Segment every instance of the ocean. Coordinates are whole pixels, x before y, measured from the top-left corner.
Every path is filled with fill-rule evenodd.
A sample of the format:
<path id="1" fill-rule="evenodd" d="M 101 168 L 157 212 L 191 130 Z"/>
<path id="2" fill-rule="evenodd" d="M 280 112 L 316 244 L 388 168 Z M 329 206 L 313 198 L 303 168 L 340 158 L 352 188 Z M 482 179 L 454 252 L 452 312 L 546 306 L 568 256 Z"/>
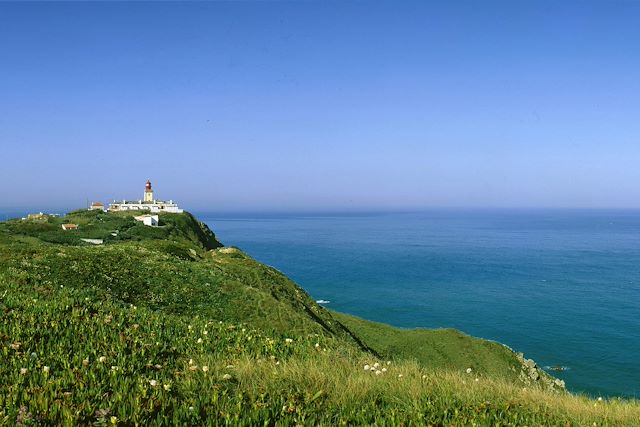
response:
<path id="1" fill-rule="evenodd" d="M 328 308 L 401 327 L 455 328 L 471 335 L 501 342 L 533 359 L 542 367 L 563 366 L 565 370 L 551 374 L 565 380 L 569 390 L 594 396 L 617 396 L 640 397 L 640 366 L 635 359 L 640 353 L 640 211 L 628 210 L 442 210 L 409 213 L 325 214 L 224 214 L 198 213 L 198 217 L 209 225 L 224 244 L 239 247 L 258 260 L 277 268 L 301 285 L 314 299 L 329 301 Z"/>

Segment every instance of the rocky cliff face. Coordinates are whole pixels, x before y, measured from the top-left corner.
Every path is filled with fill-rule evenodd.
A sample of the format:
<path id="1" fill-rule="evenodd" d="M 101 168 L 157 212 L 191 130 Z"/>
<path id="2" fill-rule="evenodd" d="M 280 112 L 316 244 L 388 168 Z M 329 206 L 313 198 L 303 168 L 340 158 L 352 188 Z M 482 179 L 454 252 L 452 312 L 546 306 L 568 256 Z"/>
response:
<path id="1" fill-rule="evenodd" d="M 522 382 L 527 385 L 540 384 L 549 389 L 557 391 L 565 391 L 565 381 L 553 377 L 548 374 L 542 369 L 531 359 L 526 359 L 523 353 L 516 353 L 516 357 L 521 364 L 521 370 L 519 374 L 519 377 Z"/>

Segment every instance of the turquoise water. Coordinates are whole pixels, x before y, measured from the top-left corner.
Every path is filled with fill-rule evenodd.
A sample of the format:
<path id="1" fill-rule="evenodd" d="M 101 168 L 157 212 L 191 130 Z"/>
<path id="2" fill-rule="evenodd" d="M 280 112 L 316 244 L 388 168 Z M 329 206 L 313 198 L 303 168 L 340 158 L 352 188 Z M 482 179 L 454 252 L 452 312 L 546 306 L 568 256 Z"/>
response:
<path id="1" fill-rule="evenodd" d="M 235 215 L 198 214 L 226 245 L 238 246 L 259 260 L 275 267 L 291 277 L 316 299 L 328 300 L 330 308 L 402 327 L 453 327 L 472 335 L 499 341 L 534 359 L 541 366 L 565 366 L 567 371 L 552 373 L 565 380 L 570 390 L 595 395 L 640 397 L 640 366 L 635 360 L 640 350 L 640 211 L 569 210 L 505 211 L 435 210 L 419 213 L 328 215 Z"/>

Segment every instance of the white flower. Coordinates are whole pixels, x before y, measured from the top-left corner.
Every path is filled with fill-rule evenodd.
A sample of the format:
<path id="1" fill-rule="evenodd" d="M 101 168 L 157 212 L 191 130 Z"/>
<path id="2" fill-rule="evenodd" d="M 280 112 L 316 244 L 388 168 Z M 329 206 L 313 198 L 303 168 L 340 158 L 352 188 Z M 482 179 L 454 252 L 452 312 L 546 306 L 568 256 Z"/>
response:
<path id="1" fill-rule="evenodd" d="M 380 365 L 377 361 L 376 363 L 374 363 L 373 367 L 377 369 Z"/>
<path id="2" fill-rule="evenodd" d="M 469 374 L 473 371 L 472 370 L 470 367 L 466 369 L 466 373 Z"/>
<path id="3" fill-rule="evenodd" d="M 193 359 L 189 359 L 189 365 L 193 365 L 194 363 Z"/>
<path id="4" fill-rule="evenodd" d="M 391 364 L 391 361 L 387 361 L 386 364 L 389 365 Z"/>
<path id="5" fill-rule="evenodd" d="M 28 369 L 26 368 L 21 368 L 20 370 L 20 374 L 22 375 L 26 375 L 28 371 Z"/>
<path id="6" fill-rule="evenodd" d="M 207 367 L 206 365 L 202 367 L 202 371 L 204 372 L 208 372 L 209 370 L 208 365 Z"/>
<path id="7" fill-rule="evenodd" d="M 169 384 L 164 384 L 163 387 L 165 391 L 170 391 L 171 389 L 171 385 Z"/>
<path id="8" fill-rule="evenodd" d="M 320 346 L 319 342 L 318 344 L 317 342 L 315 345 L 315 348 L 319 348 Z"/>
<path id="9" fill-rule="evenodd" d="M 157 386 L 157 384 L 158 384 L 156 380 L 153 379 L 149 381 L 149 384 L 153 387 Z"/>
<path id="10" fill-rule="evenodd" d="M 50 369 L 49 366 L 44 366 L 43 368 L 43 372 L 45 373 L 49 373 Z"/>
<path id="11" fill-rule="evenodd" d="M 193 405 L 192 407 L 191 405 L 188 409 L 189 411 L 193 411 L 194 409 Z"/>
<path id="12" fill-rule="evenodd" d="M 286 338 L 285 341 L 287 343 L 292 343 L 293 341 L 294 340 L 290 338 Z"/>
<path id="13" fill-rule="evenodd" d="M 422 375 L 422 378 L 423 380 L 427 378 L 427 376 L 426 375 Z"/>
<path id="14" fill-rule="evenodd" d="M 376 372 L 375 370 L 375 374 L 378 375 L 382 374 L 382 371 L 377 370 Z"/>
<path id="15" fill-rule="evenodd" d="M 206 330 L 204 330 L 203 333 L 203 335 L 208 335 L 208 331 Z"/>
<path id="16" fill-rule="evenodd" d="M 102 363 L 106 361 L 106 357 L 104 356 L 100 356 L 98 360 Z"/>
<path id="17" fill-rule="evenodd" d="M 199 343 L 199 344 L 203 342 L 202 338 L 198 338 L 197 343 Z"/>
<path id="18" fill-rule="evenodd" d="M 366 364 L 364 366 L 364 370 L 367 371 L 371 369 L 370 365 Z"/>
<path id="19" fill-rule="evenodd" d="M 398 378 L 402 378 L 403 376 L 403 374 L 399 374 L 398 377 Z"/>
<path id="20" fill-rule="evenodd" d="M 111 370 L 113 371 L 117 371 L 119 369 L 118 366 L 111 366 Z"/>
<path id="21" fill-rule="evenodd" d="M 385 373 L 386 371 L 387 373 L 387 368 L 382 368 L 381 372 Z"/>
<path id="22" fill-rule="evenodd" d="M 475 378 L 475 381 L 478 382 L 479 380 L 479 378 Z"/>
<path id="23" fill-rule="evenodd" d="M 230 365 L 226 365 L 226 369 L 233 369 L 234 367 L 234 365 L 228 364 Z"/>
<path id="24" fill-rule="evenodd" d="M 224 374 L 222 378 L 225 380 L 229 380 L 233 377 L 229 374 Z"/>
<path id="25" fill-rule="evenodd" d="M 602 397 L 597 397 L 599 398 L 596 400 L 601 401 L 604 399 Z"/>

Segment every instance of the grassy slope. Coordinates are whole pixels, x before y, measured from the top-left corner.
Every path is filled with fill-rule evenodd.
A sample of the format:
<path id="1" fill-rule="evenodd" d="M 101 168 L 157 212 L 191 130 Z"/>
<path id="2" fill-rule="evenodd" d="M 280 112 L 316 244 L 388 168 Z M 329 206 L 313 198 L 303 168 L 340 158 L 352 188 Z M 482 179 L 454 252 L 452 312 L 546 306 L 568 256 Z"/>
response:
<path id="1" fill-rule="evenodd" d="M 453 371 L 466 371 L 470 367 L 474 376 L 478 375 L 517 381 L 520 370 L 520 364 L 514 356 L 512 351 L 499 343 L 474 338 L 452 329 L 400 329 L 385 324 L 368 321 L 352 316 L 332 311 L 333 316 L 383 357 L 396 359 L 415 360 L 422 366 L 429 369 L 443 369 Z"/>
<path id="2" fill-rule="evenodd" d="M 162 216 L 162 228 L 139 227 L 126 215 L 77 212 L 65 218 L 43 222 L 19 221 L 0 224 L 0 425 L 40 417 L 45 424 L 107 422 L 148 423 L 264 423 L 301 424 L 373 423 L 538 424 L 632 423 L 640 414 L 637 402 L 596 402 L 528 387 L 525 391 L 510 370 L 516 361 L 504 347 L 449 331 L 404 331 L 324 310 L 284 275 L 251 259 L 237 249 L 220 248 L 212 233 L 187 214 Z M 57 230 L 61 221 L 81 224 L 77 235 L 105 236 L 104 246 L 88 246 Z M 381 362 L 388 372 L 376 374 L 361 367 Z M 375 356 L 366 346 L 394 360 L 390 366 Z M 119 230 L 117 238 L 108 238 L 115 229 Z M 463 372 L 472 366 L 473 376 Z"/>

